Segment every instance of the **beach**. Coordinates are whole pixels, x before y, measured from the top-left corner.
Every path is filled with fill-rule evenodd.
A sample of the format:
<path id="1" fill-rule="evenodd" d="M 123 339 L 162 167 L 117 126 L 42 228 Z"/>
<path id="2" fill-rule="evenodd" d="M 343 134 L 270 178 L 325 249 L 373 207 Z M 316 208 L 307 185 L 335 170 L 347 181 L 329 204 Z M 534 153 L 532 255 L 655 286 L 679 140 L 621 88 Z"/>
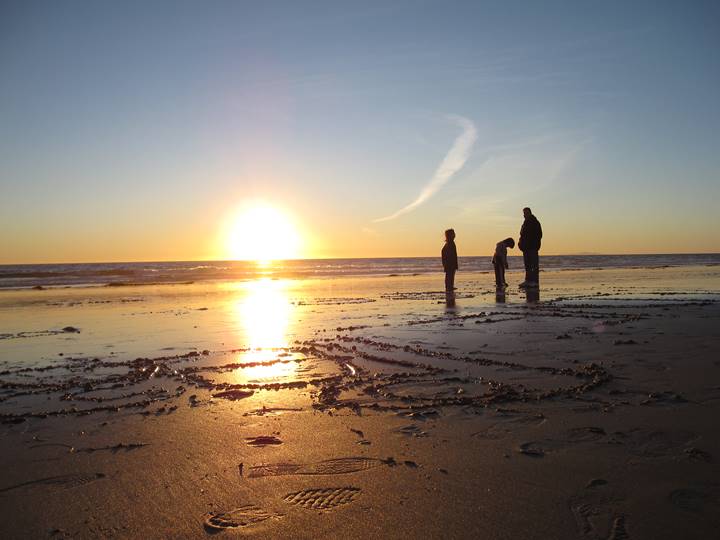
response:
<path id="1" fill-rule="evenodd" d="M 204 538 L 211 537 L 299 538 L 696 539 L 713 538 L 720 526 L 720 347 L 717 331 L 720 314 L 720 266 L 713 264 L 649 267 L 568 268 L 542 272 L 540 291 L 521 291 L 519 265 L 513 263 L 507 293 L 497 294 L 490 272 L 458 272 L 455 306 L 447 306 L 441 274 L 433 273 L 198 281 L 0 290 L 0 420 L 2 471 L 0 537 L 9 538 Z"/>

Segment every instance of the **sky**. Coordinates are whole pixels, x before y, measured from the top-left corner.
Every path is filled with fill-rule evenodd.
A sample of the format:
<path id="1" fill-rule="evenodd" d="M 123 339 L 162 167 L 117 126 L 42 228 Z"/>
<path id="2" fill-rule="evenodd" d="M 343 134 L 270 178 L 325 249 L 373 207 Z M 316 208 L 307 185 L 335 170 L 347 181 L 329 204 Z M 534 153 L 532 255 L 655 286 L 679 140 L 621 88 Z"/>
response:
<path id="1" fill-rule="evenodd" d="M 180 1 L 48 1 L 0 0 L 0 263 L 227 259 L 244 239 L 228 233 L 245 209 L 265 205 L 284 216 L 302 240 L 297 257 L 378 257 L 439 255 L 445 228 L 455 227 L 459 255 L 490 255 L 497 240 L 518 235 L 524 206 L 530 206 L 544 227 L 543 253 L 720 253 L 720 55 L 720 5 L 716 2 L 450 1 L 310 2 Z M 269 223 L 260 223 L 246 234 L 282 243 L 282 234 Z"/>

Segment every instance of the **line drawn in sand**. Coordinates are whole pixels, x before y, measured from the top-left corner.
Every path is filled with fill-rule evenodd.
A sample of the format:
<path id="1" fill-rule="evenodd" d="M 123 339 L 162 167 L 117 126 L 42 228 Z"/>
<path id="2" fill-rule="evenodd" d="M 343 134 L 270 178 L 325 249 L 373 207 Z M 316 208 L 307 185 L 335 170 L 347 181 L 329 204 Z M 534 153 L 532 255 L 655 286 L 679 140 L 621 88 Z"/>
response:
<path id="1" fill-rule="evenodd" d="M 0 493 L 6 493 L 15 489 L 26 488 L 41 486 L 49 486 L 61 489 L 67 489 L 82 486 L 106 477 L 105 473 L 91 473 L 89 474 L 72 474 L 49 477 L 24 482 L 3 488 L 0 488 Z"/>

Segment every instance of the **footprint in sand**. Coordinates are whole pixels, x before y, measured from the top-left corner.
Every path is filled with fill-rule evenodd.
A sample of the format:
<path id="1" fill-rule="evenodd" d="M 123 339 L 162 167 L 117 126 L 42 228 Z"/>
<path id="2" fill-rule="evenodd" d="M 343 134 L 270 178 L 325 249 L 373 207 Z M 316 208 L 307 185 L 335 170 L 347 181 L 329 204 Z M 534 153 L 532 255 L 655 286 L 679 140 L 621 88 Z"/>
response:
<path id="1" fill-rule="evenodd" d="M 685 397 L 678 393 L 667 391 L 661 392 L 652 392 L 644 399 L 640 403 L 641 405 L 648 406 L 675 406 L 690 403 Z"/>
<path id="2" fill-rule="evenodd" d="M 415 424 L 411 424 L 397 429 L 396 428 L 395 432 L 402 435 L 412 437 L 424 437 L 428 436 L 428 433 Z"/>
<path id="3" fill-rule="evenodd" d="M 225 512 L 211 512 L 205 515 L 204 526 L 209 530 L 213 531 L 244 528 L 259 524 L 272 518 L 276 518 L 281 517 L 281 514 L 271 513 L 253 505 L 245 505 L 238 508 Z"/>
<path id="4" fill-rule="evenodd" d="M 249 390 L 245 391 L 241 390 L 228 390 L 221 392 L 212 394 L 213 397 L 225 399 L 235 401 L 249 397 L 253 395 L 255 391 Z"/>
<path id="5" fill-rule="evenodd" d="M 513 412 L 511 413 L 503 413 L 496 415 L 499 421 L 480 431 L 473 433 L 472 436 L 493 440 L 501 439 L 508 436 L 511 433 L 519 426 L 538 426 L 546 422 L 546 418 L 542 414 L 532 413 Z"/>
<path id="6" fill-rule="evenodd" d="M 641 428 L 637 428 L 624 432 L 613 432 L 613 441 L 623 445 L 634 455 L 653 458 L 672 457 L 681 457 L 692 452 L 691 444 L 700 437 L 693 432 L 682 430 L 674 430 L 666 431 Z M 700 457 L 699 453 L 696 457 Z"/>
<path id="7" fill-rule="evenodd" d="M 278 445 L 282 444 L 282 440 L 274 436 L 260 436 L 256 437 L 250 437 L 246 438 L 246 444 L 250 446 L 255 446 L 259 447 L 271 445 Z"/>
<path id="8" fill-rule="evenodd" d="M 677 507 L 686 512 L 703 513 L 708 513 L 714 516 L 720 516 L 720 485 L 716 484 L 711 484 L 702 486 L 695 486 L 688 488 L 675 489 L 669 494 L 670 501 Z"/>
<path id="9" fill-rule="evenodd" d="M 5 493 L 22 488 L 29 488 L 43 486 L 47 486 L 60 489 L 68 489 L 82 486 L 106 477 L 104 473 L 92 473 L 88 474 L 73 474 L 48 477 L 30 481 L 24 482 L 3 488 L 0 488 L 0 493 Z"/>
<path id="10" fill-rule="evenodd" d="M 626 519 L 624 515 L 615 518 L 613 522 L 612 529 L 608 540 L 630 540 L 630 536 L 627 531 L 625 521 L 626 523 Z"/>
<path id="11" fill-rule="evenodd" d="M 605 484 L 594 484 L 590 483 L 584 492 L 570 500 L 570 508 L 576 522 L 581 540 L 631 540 L 627 525 L 627 517 L 621 510 L 622 499 L 610 492 Z"/>
<path id="12" fill-rule="evenodd" d="M 522 454 L 532 457 L 538 457 L 536 458 L 544 457 L 546 451 L 546 447 L 540 442 L 531 441 L 521 444 L 518 451 Z"/>
<path id="13" fill-rule="evenodd" d="M 590 426 L 586 427 L 572 428 L 557 436 L 536 441 L 532 441 L 521 444 L 519 448 L 520 453 L 533 457 L 542 457 L 547 453 L 563 449 L 576 444 L 598 441 L 606 437 L 606 433 L 602 428 Z"/>
<path id="14" fill-rule="evenodd" d="M 347 486 L 343 487 L 312 489 L 307 489 L 289 494 L 284 497 L 285 502 L 305 508 L 322 510 L 329 509 L 352 502 L 361 490 L 355 487 Z"/>
<path id="15" fill-rule="evenodd" d="M 303 464 L 280 463 L 274 464 L 267 464 L 251 467 L 249 469 L 248 477 L 253 478 L 269 476 L 302 475 L 324 475 L 345 474 L 367 470 L 388 463 L 380 459 L 361 457 L 345 457 L 343 458 L 331 459 L 313 463 Z"/>

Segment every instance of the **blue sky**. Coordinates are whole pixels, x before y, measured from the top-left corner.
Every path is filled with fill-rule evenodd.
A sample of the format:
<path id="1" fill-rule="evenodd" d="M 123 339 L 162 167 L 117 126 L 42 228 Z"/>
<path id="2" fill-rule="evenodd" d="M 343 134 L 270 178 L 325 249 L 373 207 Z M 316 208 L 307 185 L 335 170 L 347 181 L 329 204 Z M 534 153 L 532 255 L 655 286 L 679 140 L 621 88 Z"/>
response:
<path id="1" fill-rule="evenodd" d="M 720 219 L 714 205 L 720 194 L 720 61 L 720 5 L 712 2 L 285 2 L 4 2 L 0 3 L 0 227 L 0 262 L 178 259 L 221 257 L 220 223 L 244 201 L 261 199 L 286 210 L 309 239 L 307 256 L 435 255 L 445 227 L 456 227 L 461 254 L 485 254 L 499 238 L 518 234 L 522 206 L 531 205 L 544 224 L 546 252 L 720 252 Z M 473 142 L 440 187 L 416 207 L 393 219 L 377 222 L 417 200 L 462 135 L 465 121 L 474 126 Z"/>

